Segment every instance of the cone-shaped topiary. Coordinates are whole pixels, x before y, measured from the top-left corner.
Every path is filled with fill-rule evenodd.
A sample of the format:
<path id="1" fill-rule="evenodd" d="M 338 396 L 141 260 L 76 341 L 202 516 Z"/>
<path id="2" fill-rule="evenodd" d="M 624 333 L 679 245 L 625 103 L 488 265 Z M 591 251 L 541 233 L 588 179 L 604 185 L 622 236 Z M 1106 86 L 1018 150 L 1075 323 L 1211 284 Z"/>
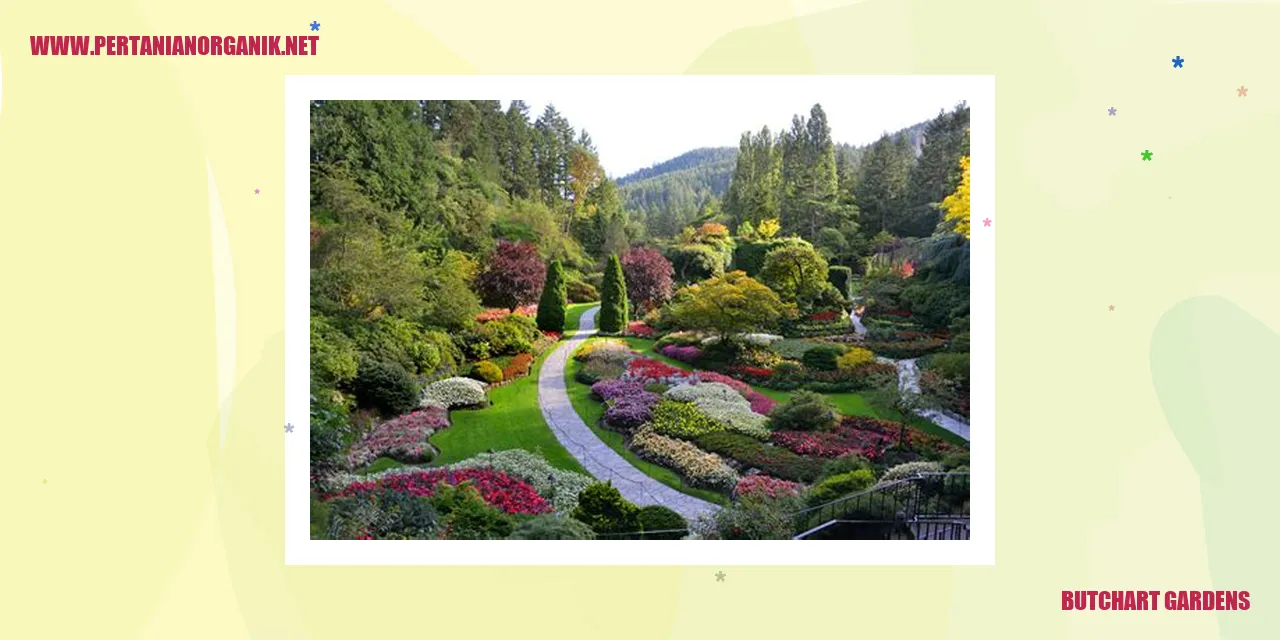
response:
<path id="1" fill-rule="evenodd" d="M 560 261 L 553 261 L 547 271 L 546 278 L 540 299 L 536 318 L 538 328 L 542 331 L 563 332 L 565 328 L 567 285 L 563 267 Z"/>
<path id="2" fill-rule="evenodd" d="M 599 328 L 602 333 L 611 334 L 622 333 L 629 325 L 628 311 L 628 298 L 625 280 L 621 265 L 617 255 L 610 255 L 604 275 L 601 297 L 601 308 L 599 314 Z"/>

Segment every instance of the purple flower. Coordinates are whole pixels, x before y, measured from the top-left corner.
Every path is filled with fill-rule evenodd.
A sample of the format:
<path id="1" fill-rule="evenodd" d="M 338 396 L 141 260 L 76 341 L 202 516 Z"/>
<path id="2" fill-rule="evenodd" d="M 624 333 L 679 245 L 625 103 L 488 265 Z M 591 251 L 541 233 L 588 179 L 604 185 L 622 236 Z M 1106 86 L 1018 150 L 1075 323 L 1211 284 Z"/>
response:
<path id="1" fill-rule="evenodd" d="M 692 364 L 702 356 L 702 351 L 699 347 L 690 345 L 691 346 L 666 345 L 659 350 L 659 353 L 673 359 Z"/>
<path id="2" fill-rule="evenodd" d="M 634 396 L 645 392 L 642 384 L 638 381 L 615 379 L 611 380 L 603 380 L 595 383 L 591 388 L 592 393 L 603 400 L 607 401 L 630 396 Z"/>
<path id="3" fill-rule="evenodd" d="M 639 395 L 622 397 L 613 402 L 605 412 L 605 420 L 613 427 L 625 431 L 629 431 L 637 428 L 651 419 L 653 405 L 657 403 L 658 395 L 642 391 Z"/>

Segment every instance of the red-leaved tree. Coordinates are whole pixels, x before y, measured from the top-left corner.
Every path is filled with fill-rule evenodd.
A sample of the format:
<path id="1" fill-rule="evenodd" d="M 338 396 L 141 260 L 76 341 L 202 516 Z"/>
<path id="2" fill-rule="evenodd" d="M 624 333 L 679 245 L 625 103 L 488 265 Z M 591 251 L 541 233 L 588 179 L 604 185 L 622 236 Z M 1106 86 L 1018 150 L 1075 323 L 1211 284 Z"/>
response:
<path id="1" fill-rule="evenodd" d="M 499 242 L 494 255 L 490 258 L 486 269 L 480 275 L 477 282 L 480 294 L 486 305 L 514 310 L 518 307 L 535 303 L 538 299 L 545 279 L 546 267 L 533 244 L 526 242 L 511 242 L 503 240 Z"/>
<path id="2" fill-rule="evenodd" d="M 622 256 L 621 261 L 629 295 L 633 307 L 642 314 L 665 303 L 672 296 L 674 271 L 671 263 L 657 250 L 646 247 L 637 247 L 630 250 Z"/>

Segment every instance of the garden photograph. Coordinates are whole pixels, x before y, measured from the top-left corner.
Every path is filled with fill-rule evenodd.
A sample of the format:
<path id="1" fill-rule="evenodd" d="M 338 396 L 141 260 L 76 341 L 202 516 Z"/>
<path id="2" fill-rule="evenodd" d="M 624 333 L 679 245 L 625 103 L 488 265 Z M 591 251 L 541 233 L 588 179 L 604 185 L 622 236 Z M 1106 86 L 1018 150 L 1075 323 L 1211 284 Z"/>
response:
<path id="1" fill-rule="evenodd" d="M 797 540 L 968 540 L 970 536 L 970 108 L 965 101 L 875 97 L 819 101 L 801 95 L 717 104 L 645 97 L 645 117 L 626 120 L 597 100 L 315 100 L 310 102 L 310 419 L 310 535 L 313 540 Z"/>

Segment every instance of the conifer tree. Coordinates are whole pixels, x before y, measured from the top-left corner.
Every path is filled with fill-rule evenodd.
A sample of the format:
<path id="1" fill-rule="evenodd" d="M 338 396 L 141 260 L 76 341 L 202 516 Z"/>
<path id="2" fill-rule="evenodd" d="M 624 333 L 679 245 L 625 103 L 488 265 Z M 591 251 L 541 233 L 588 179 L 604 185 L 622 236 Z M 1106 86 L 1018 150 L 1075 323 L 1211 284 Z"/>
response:
<path id="1" fill-rule="evenodd" d="M 536 319 L 538 328 L 543 331 L 561 332 L 565 330 L 567 284 L 561 261 L 552 261 L 547 271 L 546 279 L 540 299 Z"/>
<path id="2" fill-rule="evenodd" d="M 622 333 L 627 327 L 629 323 L 628 314 L 628 299 L 625 280 L 619 258 L 615 253 L 609 257 L 603 280 L 599 328 L 602 333 L 611 334 Z"/>

